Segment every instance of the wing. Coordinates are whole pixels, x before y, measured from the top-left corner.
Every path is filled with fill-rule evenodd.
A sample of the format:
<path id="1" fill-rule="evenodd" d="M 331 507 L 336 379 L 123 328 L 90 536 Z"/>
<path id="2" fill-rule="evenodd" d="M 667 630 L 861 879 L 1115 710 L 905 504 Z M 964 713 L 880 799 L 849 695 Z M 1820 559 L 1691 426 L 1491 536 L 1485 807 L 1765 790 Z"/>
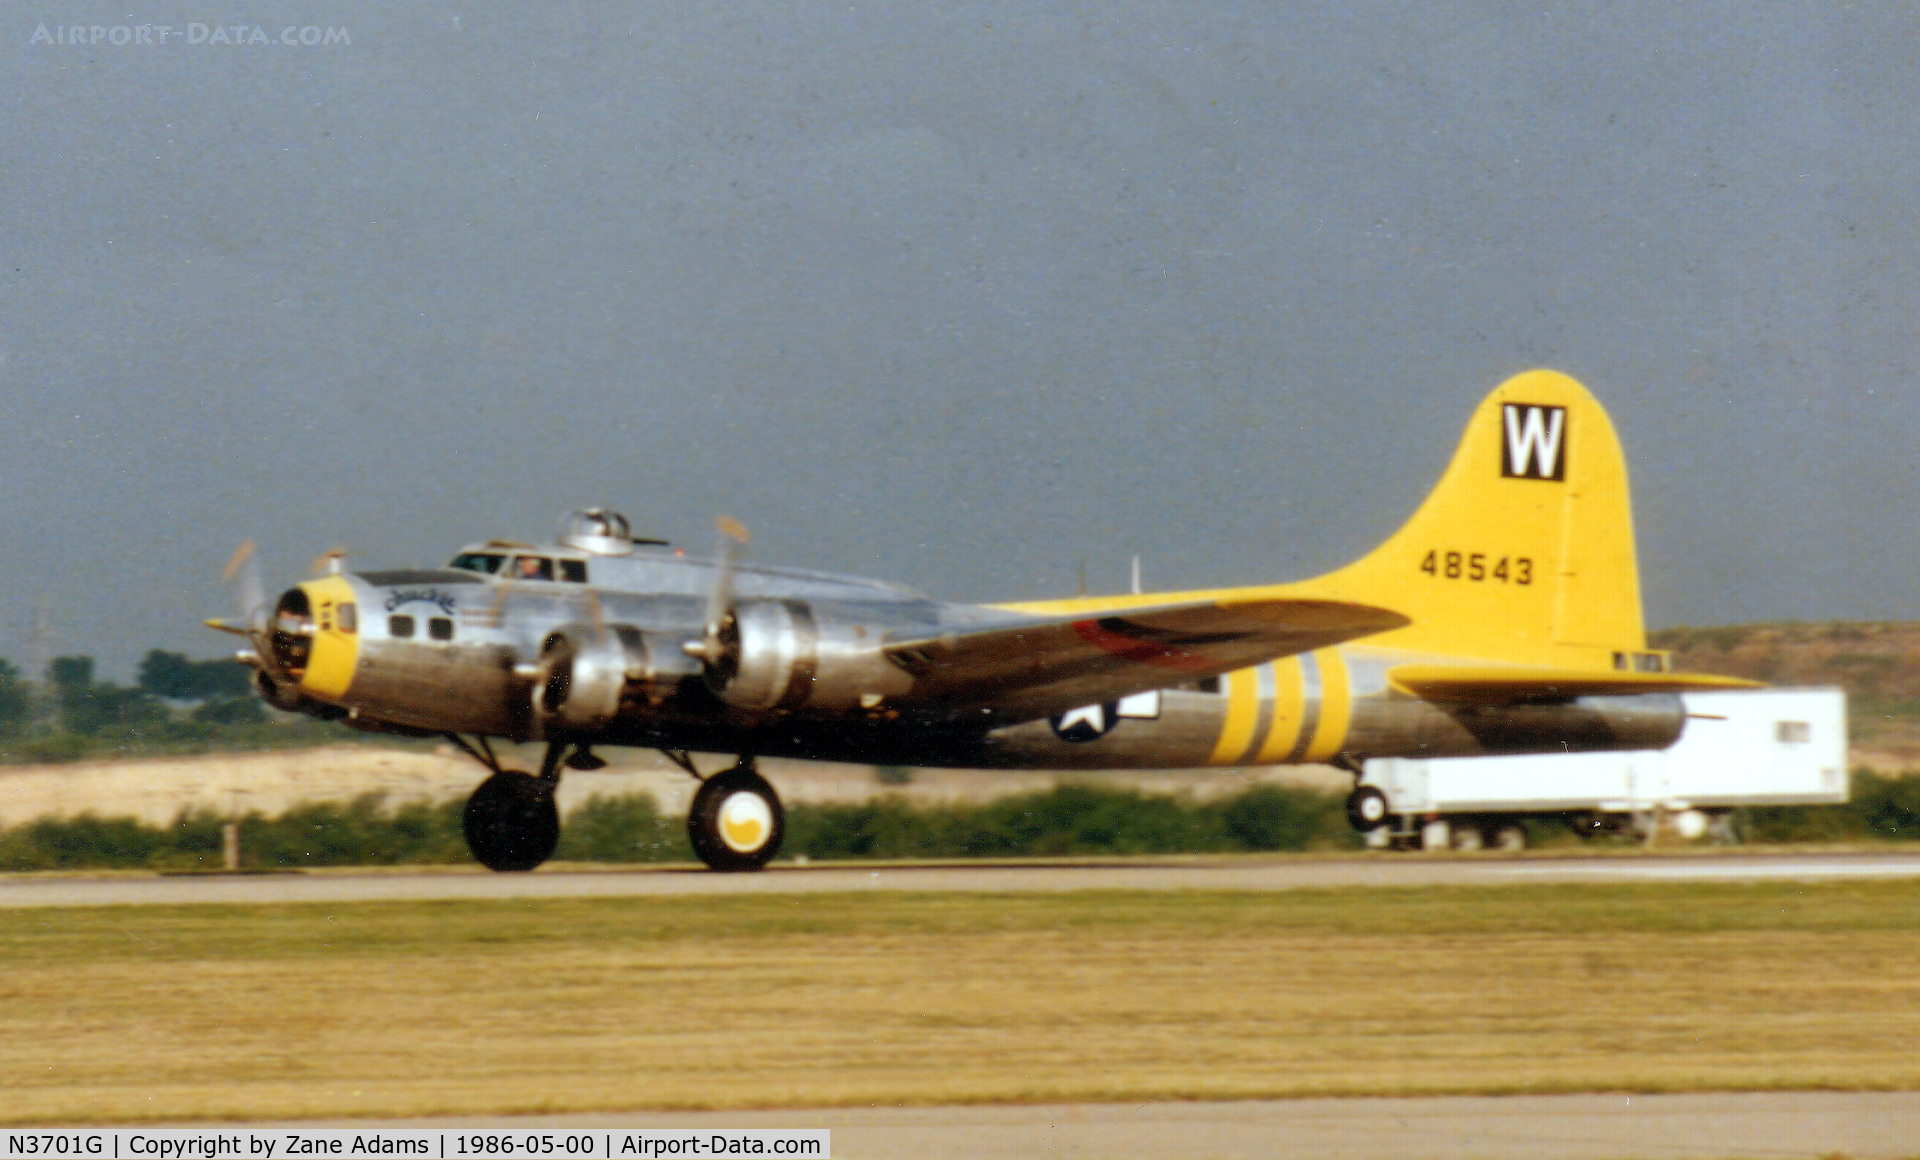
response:
<path id="1" fill-rule="evenodd" d="M 891 660 L 916 678 L 910 700 L 916 705 L 949 710 L 984 710 L 996 719 L 1026 719 L 1179 684 L 1403 626 L 1407 618 L 1385 609 L 1337 601 L 1223 596 L 1150 606 L 1078 607 L 1071 613 L 1035 616 L 890 643 L 885 648 Z"/>
<path id="2" fill-rule="evenodd" d="M 1601 671 L 1426 665 L 1401 665 L 1390 670 L 1389 679 L 1397 690 L 1423 699 L 1468 704 L 1505 704 L 1525 701 L 1562 700 L 1582 696 L 1694 691 L 1721 691 L 1762 687 L 1759 682 L 1707 674 Z"/>

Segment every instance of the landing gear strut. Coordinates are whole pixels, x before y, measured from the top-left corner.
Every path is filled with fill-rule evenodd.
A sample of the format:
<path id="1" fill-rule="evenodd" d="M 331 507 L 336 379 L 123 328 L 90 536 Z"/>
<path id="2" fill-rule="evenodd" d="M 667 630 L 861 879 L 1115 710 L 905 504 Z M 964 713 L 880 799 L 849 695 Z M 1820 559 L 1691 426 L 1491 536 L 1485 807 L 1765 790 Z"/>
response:
<path id="1" fill-rule="evenodd" d="M 704 779 L 693 800 L 688 816 L 688 835 L 696 855 L 713 870 L 724 872 L 760 871 L 777 854 L 784 837 L 784 811 L 776 791 L 757 773 L 753 756 L 741 756 L 731 768 Z M 675 760 L 698 777 L 690 761 Z"/>
<path id="2" fill-rule="evenodd" d="M 568 747 L 564 744 L 549 744 L 539 775 L 501 767 L 483 736 L 477 750 L 454 733 L 446 735 L 463 750 L 493 772 L 469 797 L 463 816 L 463 832 L 473 857 L 487 868 L 500 872 L 529 872 L 552 856 L 559 839 L 559 818 L 554 795 L 559 779 L 559 768 Z"/>

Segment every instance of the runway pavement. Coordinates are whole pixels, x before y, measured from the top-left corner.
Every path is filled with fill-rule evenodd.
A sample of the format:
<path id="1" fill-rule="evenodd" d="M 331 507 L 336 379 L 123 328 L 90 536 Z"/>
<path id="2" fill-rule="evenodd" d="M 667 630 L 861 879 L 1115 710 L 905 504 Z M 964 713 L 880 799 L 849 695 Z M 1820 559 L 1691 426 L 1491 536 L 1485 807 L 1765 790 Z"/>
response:
<path id="1" fill-rule="evenodd" d="M 1920 1093 L 1785 1092 L 1781 1093 L 1316 1099 L 1277 1101 L 846 1109 L 712 1113 L 656 1113 L 314 1123 L 308 1127 L 663 1128 L 829 1128 L 837 1160 L 1090 1160 L 1095 1157 L 1137 1160 L 1616 1160 L 1793 1160 L 1843 1156 L 1855 1160 L 1896 1160 L 1920 1155 Z"/>
<path id="2" fill-rule="evenodd" d="M 113 875 L 17 875 L 0 877 L 0 909 L 75 906 L 712 895 L 890 890 L 903 891 L 1042 892 L 1093 890 L 1227 890 L 1272 891 L 1337 887 L 1401 887 L 1559 882 L 1887 878 L 1920 878 L 1920 853 L 1765 854 L 1743 853 L 1657 856 L 1537 857 L 1392 854 L 1314 858 L 1157 860 L 1121 862 L 797 866 L 786 862 L 759 874 L 717 874 L 698 869 L 654 867 L 544 870 L 529 874 L 493 874 L 476 868 L 327 871 L 265 874 Z"/>

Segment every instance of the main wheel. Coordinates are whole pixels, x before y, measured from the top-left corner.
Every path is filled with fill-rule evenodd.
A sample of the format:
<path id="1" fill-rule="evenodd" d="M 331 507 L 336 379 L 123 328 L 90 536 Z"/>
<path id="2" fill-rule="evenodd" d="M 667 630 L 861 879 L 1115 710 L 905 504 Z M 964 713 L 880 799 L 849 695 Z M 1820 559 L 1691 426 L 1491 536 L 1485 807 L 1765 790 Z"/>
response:
<path id="1" fill-rule="evenodd" d="M 784 836 L 784 812 L 774 788 L 748 766 L 738 765 L 705 780 L 695 795 L 688 816 L 688 834 L 696 855 L 713 870 L 727 872 L 760 870 L 777 854 Z"/>
<path id="2" fill-rule="evenodd" d="M 1356 830 L 1365 833 L 1375 830 L 1386 824 L 1389 820 L 1390 808 L 1387 798 L 1378 788 L 1371 786 L 1361 786 L 1353 791 L 1346 803 L 1347 816 L 1351 826 Z"/>
<path id="3" fill-rule="evenodd" d="M 475 859 L 493 871 L 508 872 L 530 871 L 551 857 L 559 840 L 559 819 L 551 784 L 526 772 L 507 770 L 492 775 L 477 787 L 464 807 L 463 832 Z"/>

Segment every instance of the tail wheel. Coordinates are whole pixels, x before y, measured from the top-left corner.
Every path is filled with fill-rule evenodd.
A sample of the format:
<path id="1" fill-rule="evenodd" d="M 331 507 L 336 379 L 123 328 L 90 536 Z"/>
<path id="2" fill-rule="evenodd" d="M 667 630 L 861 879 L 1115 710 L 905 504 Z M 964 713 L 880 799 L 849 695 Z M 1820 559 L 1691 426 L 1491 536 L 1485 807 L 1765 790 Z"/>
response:
<path id="1" fill-rule="evenodd" d="M 1351 826 L 1359 832 L 1367 833 L 1386 825 L 1390 816 L 1390 808 L 1387 798 L 1378 788 L 1371 786 L 1360 786 L 1348 797 L 1346 805 L 1347 815 Z"/>
<path id="2" fill-rule="evenodd" d="M 784 837 L 784 811 L 775 790 L 748 765 L 737 765 L 704 781 L 695 796 L 688 817 L 689 838 L 698 857 L 710 868 L 724 872 L 761 870 L 778 852 Z"/>
<path id="3" fill-rule="evenodd" d="M 525 772 L 506 770 L 494 774 L 481 783 L 469 798 L 463 815 L 463 830 L 470 850 L 477 861 L 496 872 L 529 872 L 552 856 L 559 840 L 559 819 L 551 783 Z"/>

